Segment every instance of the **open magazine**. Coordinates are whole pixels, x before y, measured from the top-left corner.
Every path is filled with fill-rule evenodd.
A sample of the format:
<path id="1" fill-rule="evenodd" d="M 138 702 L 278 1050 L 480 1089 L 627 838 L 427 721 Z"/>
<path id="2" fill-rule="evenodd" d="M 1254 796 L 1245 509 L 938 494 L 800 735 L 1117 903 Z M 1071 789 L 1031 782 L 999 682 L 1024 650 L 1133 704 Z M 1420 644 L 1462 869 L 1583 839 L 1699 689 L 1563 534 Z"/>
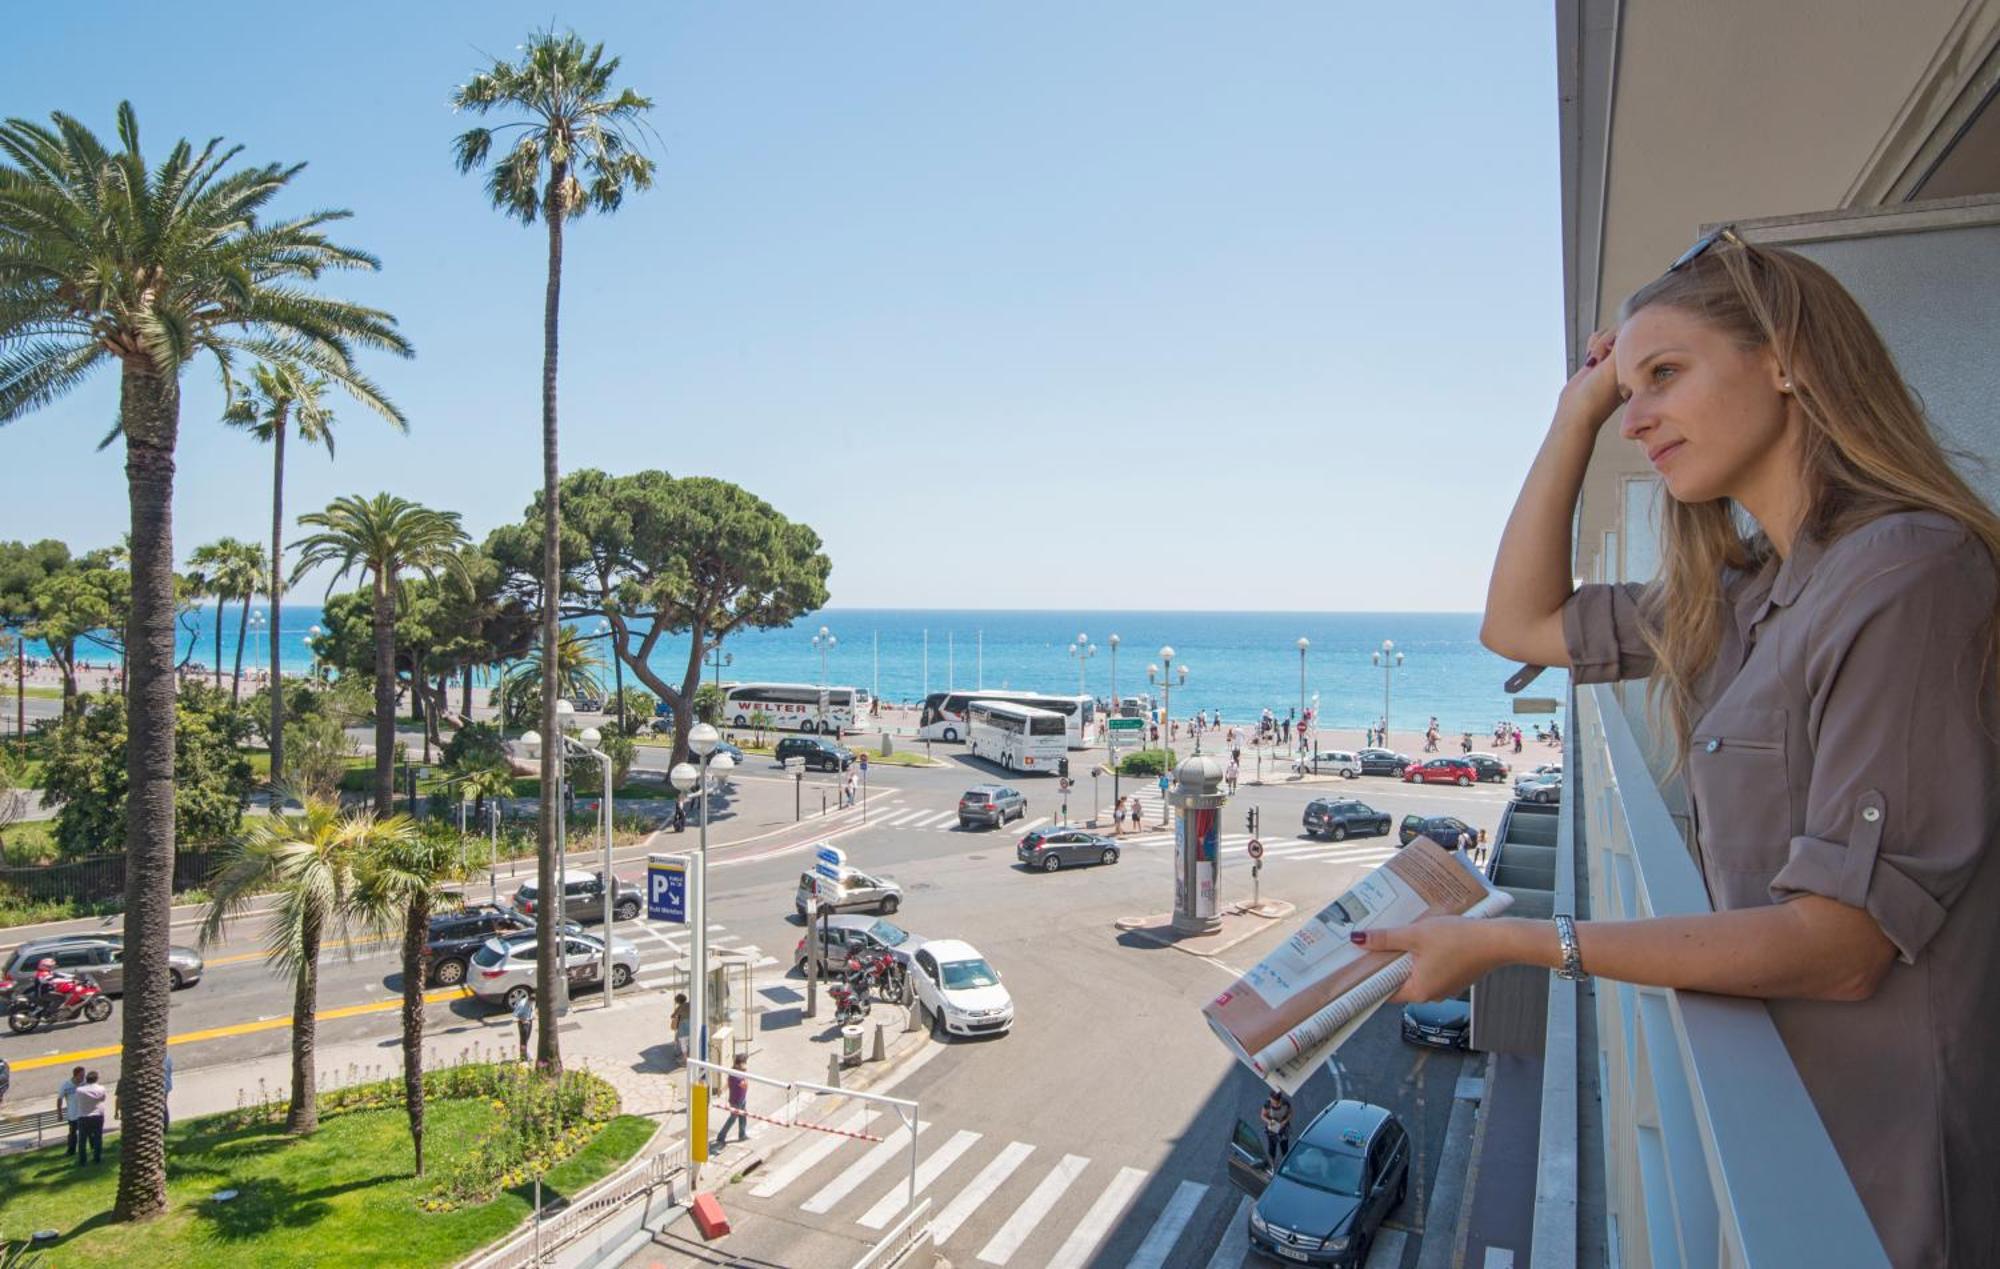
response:
<path id="1" fill-rule="evenodd" d="M 1430 915 L 1493 916 L 1509 906 L 1513 896 L 1492 887 L 1464 856 L 1449 852 L 1421 836 L 1320 911 L 1236 983 L 1203 1008 L 1205 1018 L 1224 1044 L 1266 1082 L 1294 1095 L 1319 1064 L 1409 978 L 1411 965 L 1406 953 L 1364 950 L 1350 942 L 1350 931 L 1399 926 Z"/>

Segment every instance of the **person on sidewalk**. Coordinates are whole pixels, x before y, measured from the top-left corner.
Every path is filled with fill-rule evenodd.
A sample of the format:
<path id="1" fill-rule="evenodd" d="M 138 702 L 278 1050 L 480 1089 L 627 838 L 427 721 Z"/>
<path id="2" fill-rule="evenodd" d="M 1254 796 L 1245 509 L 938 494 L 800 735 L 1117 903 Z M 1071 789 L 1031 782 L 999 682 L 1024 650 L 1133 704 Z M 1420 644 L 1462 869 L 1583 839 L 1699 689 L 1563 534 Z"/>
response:
<path id="1" fill-rule="evenodd" d="M 105 1105 L 108 1095 L 96 1071 L 90 1071 L 82 1084 L 77 1086 L 74 1099 L 79 1105 L 80 1113 L 77 1118 L 78 1133 L 76 1155 L 78 1167 L 84 1166 L 86 1151 L 91 1154 L 90 1162 L 102 1163 Z"/>
<path id="2" fill-rule="evenodd" d="M 748 1080 L 741 1074 L 747 1067 L 747 1056 L 739 1055 L 734 1059 L 732 1072 L 727 1078 L 727 1095 L 729 1112 L 714 1143 L 714 1149 L 719 1152 L 723 1147 L 732 1124 L 736 1126 L 739 1133 L 738 1141 L 747 1141 L 747 1100 Z"/>
<path id="3" fill-rule="evenodd" d="M 531 997 L 525 994 L 516 1003 L 512 1011 L 517 1027 L 520 1059 L 524 1064 L 530 1060 L 529 1046 L 535 1017 L 534 1003 Z"/>
<path id="4" fill-rule="evenodd" d="M 1289 1149 L 1289 1130 L 1292 1113 L 1292 1107 L 1290 1101 L 1281 1090 L 1275 1088 L 1260 1110 L 1266 1137 L 1267 1151 L 1274 1167 L 1280 1163 Z"/>
<path id="5" fill-rule="evenodd" d="M 1225 771 L 1226 779 L 1230 793 L 1234 795 L 1237 790 L 1240 768 L 1233 758 L 1227 765 Z"/>
<path id="6" fill-rule="evenodd" d="M 79 1137 L 78 1119 L 80 1112 L 80 1105 L 76 1090 L 85 1080 L 86 1068 L 80 1065 L 73 1068 L 71 1074 L 58 1088 L 56 1108 L 64 1117 L 67 1127 L 66 1156 L 76 1155 Z"/>
<path id="7" fill-rule="evenodd" d="M 688 1036 L 690 1009 L 688 998 L 684 993 L 676 993 L 670 1021 L 679 1060 L 685 1065 L 690 1055 L 690 1049 Z"/>

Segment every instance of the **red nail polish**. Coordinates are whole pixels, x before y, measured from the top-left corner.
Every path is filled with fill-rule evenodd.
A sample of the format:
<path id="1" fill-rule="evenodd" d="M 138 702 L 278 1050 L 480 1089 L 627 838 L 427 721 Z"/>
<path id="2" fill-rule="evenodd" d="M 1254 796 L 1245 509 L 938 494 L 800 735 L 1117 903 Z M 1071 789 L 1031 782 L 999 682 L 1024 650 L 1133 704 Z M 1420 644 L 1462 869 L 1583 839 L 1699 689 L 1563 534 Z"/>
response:
<path id="1" fill-rule="evenodd" d="M 1593 356 L 1587 358 L 1584 364 L 1586 368 L 1594 367 L 1597 363 L 1597 358 Z"/>
<path id="2" fill-rule="evenodd" d="M 1353 944 L 1365 946 L 1367 941 L 1367 933 L 1360 931 L 1350 931 L 1350 939 Z"/>

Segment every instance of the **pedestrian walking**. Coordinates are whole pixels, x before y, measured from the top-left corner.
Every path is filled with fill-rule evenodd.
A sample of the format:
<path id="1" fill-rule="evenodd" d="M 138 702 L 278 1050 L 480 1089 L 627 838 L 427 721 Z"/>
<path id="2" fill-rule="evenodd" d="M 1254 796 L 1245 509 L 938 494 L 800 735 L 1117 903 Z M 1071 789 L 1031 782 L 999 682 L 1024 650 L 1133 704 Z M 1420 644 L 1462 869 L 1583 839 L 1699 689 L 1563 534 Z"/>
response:
<path id="1" fill-rule="evenodd" d="M 714 1143 L 715 1149 L 719 1151 L 725 1143 L 732 1124 L 736 1126 L 739 1133 L 738 1141 L 747 1141 L 747 1098 L 748 1080 L 742 1073 L 747 1067 L 747 1057 L 739 1055 L 734 1059 L 732 1072 L 727 1078 L 727 1095 L 729 1112 Z"/>
<path id="2" fill-rule="evenodd" d="M 1114 836 L 1122 836 L 1126 819 L 1126 799 L 1121 795 L 1115 802 L 1114 811 Z"/>
<path id="3" fill-rule="evenodd" d="M 684 993 L 676 993 L 670 1022 L 680 1060 L 685 1063 L 690 1055 L 688 1037 L 690 1010 L 688 998 Z M 808 931 L 808 938 L 812 938 L 812 933 Z"/>
<path id="4" fill-rule="evenodd" d="M 1289 1131 L 1292 1114 L 1291 1102 L 1282 1091 L 1274 1088 L 1260 1110 L 1266 1137 L 1267 1151 L 1274 1167 L 1280 1162 L 1289 1149 Z"/>
<path id="5" fill-rule="evenodd" d="M 86 1068 L 80 1065 L 73 1068 L 70 1076 L 58 1086 L 56 1109 L 63 1115 L 67 1128 L 65 1156 L 76 1154 L 79 1138 L 78 1118 L 80 1113 L 80 1104 L 77 1094 L 78 1087 L 85 1082 Z"/>
<path id="6" fill-rule="evenodd" d="M 98 1072 L 89 1071 L 83 1082 L 76 1087 L 74 1099 L 79 1105 L 79 1114 L 76 1120 L 78 1131 L 76 1154 L 78 1166 L 84 1166 L 86 1151 L 91 1154 L 90 1162 L 102 1162 L 105 1109 L 108 1093 L 102 1084 Z"/>
<path id="7" fill-rule="evenodd" d="M 534 1021 L 534 1005 L 531 996 L 524 993 L 514 1006 L 512 1012 L 517 1028 L 520 1058 L 523 1063 L 529 1062 L 529 1047 Z"/>

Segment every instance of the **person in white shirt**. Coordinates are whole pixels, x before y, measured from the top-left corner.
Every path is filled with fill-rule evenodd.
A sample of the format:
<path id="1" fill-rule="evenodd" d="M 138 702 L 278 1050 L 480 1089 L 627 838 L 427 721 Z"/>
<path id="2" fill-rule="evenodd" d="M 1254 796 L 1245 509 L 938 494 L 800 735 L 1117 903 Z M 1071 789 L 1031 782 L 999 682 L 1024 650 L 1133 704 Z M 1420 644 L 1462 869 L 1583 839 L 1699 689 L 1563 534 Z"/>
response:
<path id="1" fill-rule="evenodd" d="M 73 1068 L 70 1076 L 58 1087 L 56 1108 L 64 1117 L 68 1128 L 65 1156 L 76 1155 L 79 1142 L 78 1120 L 80 1112 L 77 1091 L 79 1085 L 85 1082 L 86 1068 L 80 1065 Z"/>

